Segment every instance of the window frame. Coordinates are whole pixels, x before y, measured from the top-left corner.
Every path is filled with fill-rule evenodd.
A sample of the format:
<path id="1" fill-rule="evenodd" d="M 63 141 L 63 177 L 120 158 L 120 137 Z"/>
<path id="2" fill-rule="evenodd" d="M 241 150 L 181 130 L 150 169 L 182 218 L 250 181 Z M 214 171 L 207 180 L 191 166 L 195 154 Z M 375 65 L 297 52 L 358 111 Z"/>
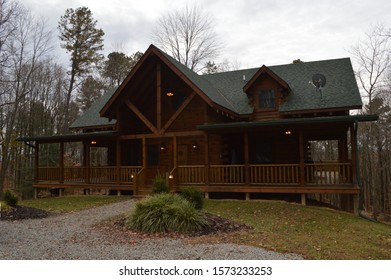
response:
<path id="1" fill-rule="evenodd" d="M 277 104 L 277 97 L 276 90 L 272 88 L 268 88 L 270 89 L 260 89 L 257 93 L 257 106 L 259 110 L 276 110 Z M 268 97 L 266 99 L 261 96 L 265 94 L 270 94 L 270 93 L 274 94 L 272 98 Z M 266 106 L 268 107 L 262 106 L 260 106 L 266 104 L 266 102 L 270 102 L 272 101 L 273 102 L 272 106 Z M 262 104 L 261 102 L 262 100 Z"/>

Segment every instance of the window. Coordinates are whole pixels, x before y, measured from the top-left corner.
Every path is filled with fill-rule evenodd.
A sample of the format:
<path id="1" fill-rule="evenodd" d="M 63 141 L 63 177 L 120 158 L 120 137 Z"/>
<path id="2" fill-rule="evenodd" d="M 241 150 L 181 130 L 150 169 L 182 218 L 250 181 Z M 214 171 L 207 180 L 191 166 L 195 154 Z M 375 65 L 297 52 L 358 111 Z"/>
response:
<path id="1" fill-rule="evenodd" d="M 268 90 L 261 90 L 258 95 L 258 108 L 275 108 L 275 94 L 274 90 L 270 89 Z"/>

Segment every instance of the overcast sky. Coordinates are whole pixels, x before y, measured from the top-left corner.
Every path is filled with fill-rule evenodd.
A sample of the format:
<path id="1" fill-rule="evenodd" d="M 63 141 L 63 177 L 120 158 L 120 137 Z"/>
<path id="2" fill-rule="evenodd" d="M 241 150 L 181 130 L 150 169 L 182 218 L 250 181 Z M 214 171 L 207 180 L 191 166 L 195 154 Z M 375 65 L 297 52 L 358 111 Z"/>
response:
<path id="1" fill-rule="evenodd" d="M 387 27 L 391 27 L 391 0 L 340 0 L 336 1 L 316 0 L 198 0 L 196 4 L 215 19 L 215 31 L 225 47 L 219 60 L 239 61 L 242 68 L 291 63 L 295 59 L 307 61 L 346 57 L 350 56 L 348 49 L 360 39 L 374 25 L 381 23 Z M 98 27 L 103 29 L 105 33 L 105 55 L 117 49 L 117 45 L 122 45 L 124 53 L 131 54 L 137 51 L 144 52 L 151 43 L 151 33 L 158 18 L 168 11 L 185 6 L 187 2 L 192 4 L 196 1 L 178 0 L 47 0 L 23 0 L 22 2 L 33 14 L 47 18 L 50 25 L 56 30 L 58 21 L 67 8 L 74 8 L 86 6 L 92 11 L 94 17 L 98 22 Z M 56 50 L 63 53 L 58 57 L 65 57 L 65 50 L 60 49 Z M 57 36 L 59 31 L 55 30 Z"/>

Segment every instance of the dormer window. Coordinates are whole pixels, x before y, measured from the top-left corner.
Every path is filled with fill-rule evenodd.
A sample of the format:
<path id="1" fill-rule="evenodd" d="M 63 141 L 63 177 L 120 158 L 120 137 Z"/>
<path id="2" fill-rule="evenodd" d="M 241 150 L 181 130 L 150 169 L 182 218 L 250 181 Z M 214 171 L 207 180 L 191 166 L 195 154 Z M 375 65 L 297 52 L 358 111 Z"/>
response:
<path id="1" fill-rule="evenodd" d="M 273 89 L 269 89 L 267 90 L 261 90 L 258 94 L 258 108 L 261 109 L 268 109 L 275 108 L 276 102 L 276 97 L 275 92 Z"/>

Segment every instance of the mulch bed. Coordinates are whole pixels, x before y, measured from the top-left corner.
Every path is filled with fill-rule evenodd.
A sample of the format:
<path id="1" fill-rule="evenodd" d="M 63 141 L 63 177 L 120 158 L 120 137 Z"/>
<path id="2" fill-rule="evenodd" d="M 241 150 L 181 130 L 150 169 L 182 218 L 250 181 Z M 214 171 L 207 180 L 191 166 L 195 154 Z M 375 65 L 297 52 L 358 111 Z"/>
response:
<path id="1" fill-rule="evenodd" d="M 124 217 L 117 218 L 116 220 L 102 223 L 94 226 L 94 229 L 97 230 L 112 239 L 114 239 L 118 242 L 136 242 L 141 239 L 158 239 L 162 238 L 183 239 L 191 237 L 197 237 L 223 233 L 230 233 L 239 231 L 252 229 L 252 227 L 218 216 L 207 213 L 205 213 L 207 219 L 210 225 L 199 231 L 188 233 L 169 232 L 157 233 L 148 233 L 140 232 L 128 229 L 126 225 L 126 218 Z"/>
<path id="2" fill-rule="evenodd" d="M 39 219 L 48 217 L 50 214 L 49 212 L 39 209 L 25 206 L 21 206 L 17 205 L 18 206 L 10 207 L 6 210 L 2 209 L 0 220 L 10 220 L 12 221 L 26 219 Z"/>

